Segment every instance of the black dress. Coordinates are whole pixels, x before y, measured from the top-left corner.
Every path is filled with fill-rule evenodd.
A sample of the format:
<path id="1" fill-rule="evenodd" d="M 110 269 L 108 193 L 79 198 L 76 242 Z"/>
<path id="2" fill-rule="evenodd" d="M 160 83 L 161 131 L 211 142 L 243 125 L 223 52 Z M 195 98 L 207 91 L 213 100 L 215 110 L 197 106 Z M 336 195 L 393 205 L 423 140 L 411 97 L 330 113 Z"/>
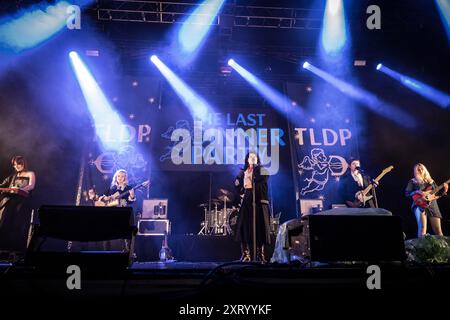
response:
<path id="1" fill-rule="evenodd" d="M 431 186 L 432 190 L 436 190 L 437 186 L 435 182 L 431 183 L 432 184 L 424 182 L 420 183 L 414 178 L 409 181 L 407 186 L 405 190 L 405 195 L 411 198 L 416 191 L 422 191 L 426 189 Z M 442 219 L 442 216 L 438 205 L 436 200 L 431 201 L 428 207 L 424 209 L 426 216 L 430 217 L 434 217 Z M 414 212 L 418 206 L 417 206 L 413 200 L 411 207 L 412 211 Z M 438 196 L 444 194 L 443 189 L 438 192 Z"/>
<path id="2" fill-rule="evenodd" d="M 4 192 L 0 194 L 0 250 L 25 252 L 27 237 L 31 215 L 30 202 L 29 198 L 13 193 Z M 29 184 L 29 177 L 20 177 L 16 174 L 13 174 L 5 179 L 0 185 L 3 188 L 10 188 L 14 187 L 23 188 Z"/>
<path id="3" fill-rule="evenodd" d="M 256 208 L 256 242 L 259 247 L 270 243 L 270 229 L 269 212 L 268 189 L 267 181 L 269 176 L 261 173 L 264 169 L 260 166 L 256 166 L 253 171 L 254 173 Z M 244 196 L 243 197 L 237 220 L 236 234 L 235 239 L 241 242 L 252 246 L 253 240 L 253 189 L 244 189 L 244 177 L 245 173 L 242 169 L 236 178 L 236 186 Z"/>
<path id="4" fill-rule="evenodd" d="M 367 176 L 363 176 L 363 185 L 361 188 L 358 184 L 354 179 L 349 171 L 340 179 L 339 184 L 338 192 L 342 202 L 348 206 L 345 201 L 355 202 L 355 194 L 360 191 L 366 188 L 370 183 L 370 178 Z M 366 202 L 365 207 L 375 208 L 376 206 L 375 202 L 374 197 Z M 374 196 L 374 188 L 367 194 Z"/>

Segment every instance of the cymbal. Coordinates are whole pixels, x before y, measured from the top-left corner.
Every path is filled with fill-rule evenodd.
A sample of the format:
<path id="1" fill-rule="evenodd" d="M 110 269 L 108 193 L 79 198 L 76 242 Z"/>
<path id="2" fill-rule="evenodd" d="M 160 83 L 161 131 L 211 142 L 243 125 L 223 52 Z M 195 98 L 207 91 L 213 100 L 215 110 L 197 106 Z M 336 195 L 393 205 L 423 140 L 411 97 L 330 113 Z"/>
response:
<path id="1" fill-rule="evenodd" d="M 223 196 L 219 196 L 218 199 L 223 202 L 229 202 L 231 201 L 230 197 L 225 196 L 227 195 L 221 195 Z"/>
<path id="2" fill-rule="evenodd" d="M 203 208 L 205 207 L 208 207 L 208 203 L 202 203 L 197 206 Z"/>
<path id="3" fill-rule="evenodd" d="M 232 192 L 231 192 L 228 190 L 221 188 L 220 187 L 219 191 L 221 194 L 226 196 L 230 197 L 232 196 Z"/>

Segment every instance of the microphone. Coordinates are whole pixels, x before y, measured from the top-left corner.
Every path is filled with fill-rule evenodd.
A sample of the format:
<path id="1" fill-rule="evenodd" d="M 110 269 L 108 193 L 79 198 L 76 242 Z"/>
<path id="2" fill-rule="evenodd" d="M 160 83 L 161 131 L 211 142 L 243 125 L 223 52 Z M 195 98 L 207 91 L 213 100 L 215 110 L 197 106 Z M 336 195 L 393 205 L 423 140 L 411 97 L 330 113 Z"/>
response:
<path id="1" fill-rule="evenodd" d="M 354 168 L 360 172 L 360 173 L 364 173 L 364 170 L 360 168 L 362 167 L 358 166 L 356 168 Z"/>

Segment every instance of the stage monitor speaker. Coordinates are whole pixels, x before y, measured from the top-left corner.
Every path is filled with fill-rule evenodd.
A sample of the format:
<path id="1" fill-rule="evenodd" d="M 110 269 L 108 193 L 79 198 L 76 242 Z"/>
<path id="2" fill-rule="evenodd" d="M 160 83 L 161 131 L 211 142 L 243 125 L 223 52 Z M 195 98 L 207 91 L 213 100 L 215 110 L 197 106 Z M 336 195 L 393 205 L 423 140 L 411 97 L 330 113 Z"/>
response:
<path id="1" fill-rule="evenodd" d="M 400 217 L 385 215 L 312 215 L 303 218 L 301 222 L 288 229 L 288 234 L 291 254 L 314 261 L 405 261 L 405 254 L 404 241 Z"/>
<path id="2" fill-rule="evenodd" d="M 137 231 L 134 221 L 133 209 L 129 207 L 101 207 L 67 206 L 41 206 L 38 211 L 37 222 L 33 227 L 26 254 L 25 261 L 28 265 L 49 267 L 70 263 L 92 268 L 94 267 L 125 268 L 131 263 L 135 237 Z M 89 251 L 72 252 L 68 249 L 63 251 L 46 251 L 42 249 L 46 241 L 51 239 L 62 240 L 70 242 L 94 242 L 107 241 L 119 239 L 128 241 L 129 250 L 119 251 Z"/>
<path id="3" fill-rule="evenodd" d="M 146 219 L 167 219 L 168 215 L 168 199 L 149 199 L 143 201 L 143 208 L 141 218 Z"/>

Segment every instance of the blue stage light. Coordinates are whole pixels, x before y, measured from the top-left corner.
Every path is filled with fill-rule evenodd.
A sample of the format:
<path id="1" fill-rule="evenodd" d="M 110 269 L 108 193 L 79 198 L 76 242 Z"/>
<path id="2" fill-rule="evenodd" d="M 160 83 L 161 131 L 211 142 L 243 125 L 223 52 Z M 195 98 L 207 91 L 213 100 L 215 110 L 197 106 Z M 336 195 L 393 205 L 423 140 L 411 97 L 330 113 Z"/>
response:
<path id="1" fill-rule="evenodd" d="M 234 59 L 229 59 L 228 61 L 228 65 L 231 66 L 235 63 Z"/>
<path id="2" fill-rule="evenodd" d="M 306 61 L 303 63 L 303 68 L 305 68 L 305 69 L 309 67 L 310 63 Z"/>
<path id="3" fill-rule="evenodd" d="M 192 53 L 199 47 L 206 37 L 210 29 L 213 22 L 225 1 L 223 0 L 206 0 L 193 11 L 183 24 L 178 34 L 178 39 L 184 53 Z"/>
<path id="4" fill-rule="evenodd" d="M 127 127 L 117 112 L 111 105 L 100 87 L 87 67 L 75 51 L 71 51 L 69 55 L 73 69 L 87 104 L 90 113 L 92 117 L 95 129 L 103 150 L 120 151 L 129 141 L 127 138 Z"/>
<path id="5" fill-rule="evenodd" d="M 437 6 L 439 11 L 440 17 L 447 35 L 448 40 L 450 41 L 450 1 L 448 0 L 435 0 Z"/>
<path id="6" fill-rule="evenodd" d="M 174 90 L 177 95 L 178 95 L 189 110 L 193 118 L 203 120 L 207 118 L 209 112 L 213 111 L 211 106 L 192 89 L 161 61 L 157 56 L 153 55 L 150 59 L 155 65 L 161 73 L 166 79 Z"/>
<path id="7" fill-rule="evenodd" d="M 380 70 L 383 66 L 380 62 L 378 65 L 377 63 L 376 70 Z"/>
<path id="8" fill-rule="evenodd" d="M 9 51 L 18 52 L 37 46 L 63 30 L 67 28 L 67 24 L 70 19 L 69 13 L 73 13 L 70 10 L 71 3 L 68 1 L 59 1 L 52 5 L 45 1 L 16 13 L 12 17 L 5 16 L 0 19 L 0 50 L 5 49 Z M 82 0 L 77 4 L 82 5 L 89 4 L 93 0 Z"/>
<path id="9" fill-rule="evenodd" d="M 268 85 L 263 81 L 247 70 L 235 61 L 230 65 L 230 66 L 240 74 L 245 80 L 275 108 L 284 114 L 290 119 L 294 121 L 300 119 L 303 115 L 303 110 L 297 104 L 293 109 L 292 104 L 292 100 Z"/>
<path id="10" fill-rule="evenodd" d="M 326 53 L 331 55 L 335 55 L 339 53 L 345 46 L 347 39 L 347 29 L 346 25 L 344 7 L 343 0 L 327 0 L 323 21 L 321 37 L 321 44 Z"/>
<path id="11" fill-rule="evenodd" d="M 383 65 L 379 70 L 385 74 L 395 79 L 408 88 L 443 108 L 447 108 L 450 104 L 450 95 L 444 92 L 430 86 L 420 81 L 400 73 Z"/>
<path id="12" fill-rule="evenodd" d="M 393 121 L 402 126 L 410 128 L 416 127 L 416 121 L 412 116 L 395 106 L 383 101 L 373 94 L 357 86 L 341 80 L 327 72 L 309 64 L 307 69 L 313 73 L 326 81 L 338 89 L 343 93 L 353 99 L 354 99 L 370 109 L 370 110 L 383 116 Z"/>

